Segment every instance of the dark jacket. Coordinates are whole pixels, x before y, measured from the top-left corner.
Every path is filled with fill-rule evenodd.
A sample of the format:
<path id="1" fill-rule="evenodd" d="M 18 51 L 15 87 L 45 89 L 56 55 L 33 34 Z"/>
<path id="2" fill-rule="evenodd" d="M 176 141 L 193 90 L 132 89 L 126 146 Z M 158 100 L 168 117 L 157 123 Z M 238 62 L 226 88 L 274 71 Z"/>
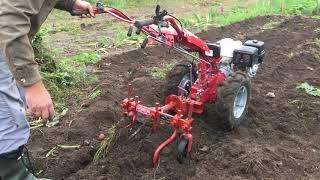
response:
<path id="1" fill-rule="evenodd" d="M 75 0 L 0 0 L 0 55 L 4 55 L 7 62 L 13 75 L 17 81 L 19 83 L 24 86 L 32 85 L 41 79 L 38 69 L 38 66 L 34 59 L 34 53 L 31 44 L 31 39 L 37 32 L 42 24 L 46 19 L 49 13 L 55 8 L 68 11 L 72 11 Z"/>

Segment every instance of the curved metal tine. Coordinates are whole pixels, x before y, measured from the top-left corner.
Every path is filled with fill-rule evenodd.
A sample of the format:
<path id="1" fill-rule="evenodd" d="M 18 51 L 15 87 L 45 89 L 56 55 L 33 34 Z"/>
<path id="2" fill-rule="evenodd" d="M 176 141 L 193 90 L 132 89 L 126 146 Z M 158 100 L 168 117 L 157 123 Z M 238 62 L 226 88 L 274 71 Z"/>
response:
<path id="1" fill-rule="evenodd" d="M 179 86 L 178 87 L 179 89 L 183 91 L 182 96 L 186 96 L 184 95 L 187 94 L 187 91 L 183 88 Z"/>

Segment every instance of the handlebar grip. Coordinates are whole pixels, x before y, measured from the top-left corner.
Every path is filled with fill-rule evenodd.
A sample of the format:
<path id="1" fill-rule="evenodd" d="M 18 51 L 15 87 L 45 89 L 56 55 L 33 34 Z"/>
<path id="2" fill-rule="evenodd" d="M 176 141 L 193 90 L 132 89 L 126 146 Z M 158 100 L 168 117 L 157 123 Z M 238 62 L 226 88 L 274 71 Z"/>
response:
<path id="1" fill-rule="evenodd" d="M 79 16 L 87 14 L 91 14 L 90 13 L 88 9 L 84 10 L 79 10 L 81 11 L 77 10 L 79 11 L 75 10 L 70 13 L 72 17 L 73 16 Z"/>
<path id="2" fill-rule="evenodd" d="M 141 45 L 142 50 L 143 49 L 146 48 L 148 41 L 148 37 L 147 39 L 146 37 Z"/>
<path id="3" fill-rule="evenodd" d="M 133 28 L 130 24 L 128 31 L 127 36 L 130 37 L 132 36 Z"/>
<path id="4" fill-rule="evenodd" d="M 142 30 L 142 26 L 140 27 L 138 27 L 136 31 L 136 34 L 139 35 L 140 35 L 140 34 Z"/>
<path id="5" fill-rule="evenodd" d="M 136 34 L 139 35 L 141 33 L 143 26 L 147 26 L 155 23 L 155 20 L 153 19 L 147 19 L 145 20 L 139 21 L 135 21 L 134 25 L 137 29 Z"/>
<path id="6" fill-rule="evenodd" d="M 139 21 L 135 21 L 134 26 L 138 28 L 142 28 L 143 26 L 147 26 L 155 23 L 155 20 L 153 19 L 147 19 L 145 20 Z"/>

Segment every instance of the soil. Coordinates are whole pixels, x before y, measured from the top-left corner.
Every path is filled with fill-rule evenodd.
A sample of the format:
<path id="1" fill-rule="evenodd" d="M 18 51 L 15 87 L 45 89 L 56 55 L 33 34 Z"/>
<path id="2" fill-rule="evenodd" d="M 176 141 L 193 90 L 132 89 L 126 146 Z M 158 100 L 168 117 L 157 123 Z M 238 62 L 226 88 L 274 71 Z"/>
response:
<path id="1" fill-rule="evenodd" d="M 319 20 L 310 18 L 300 17 L 263 16 L 220 28 L 213 28 L 206 32 L 202 32 L 197 35 L 212 42 L 227 37 L 243 40 L 250 39 L 258 39 L 264 41 L 266 45 L 266 55 L 265 60 L 256 77 L 252 79 L 252 95 L 247 116 L 239 129 L 231 132 L 223 131 L 219 125 L 219 121 L 214 114 L 208 112 L 196 117 L 193 126 L 194 142 L 191 159 L 180 165 L 176 160 L 177 148 L 177 141 L 170 145 L 160 155 L 159 163 L 154 167 L 151 162 L 154 151 L 160 143 L 170 136 L 171 128 L 164 124 L 160 125 L 159 130 L 155 133 L 151 133 L 151 123 L 142 117 L 138 124 L 129 130 L 122 127 L 125 123 L 119 103 L 126 97 L 128 81 L 134 85 L 134 95 L 139 95 L 143 104 L 151 106 L 162 99 L 163 80 L 153 79 L 148 70 L 153 67 L 164 67 L 164 64 L 180 60 L 185 60 L 183 56 L 168 51 L 161 47 L 150 47 L 144 50 L 140 49 L 109 57 L 105 57 L 97 66 L 96 72 L 100 79 L 97 85 L 102 92 L 99 98 L 85 106 L 70 125 L 62 123 L 59 127 L 37 129 L 32 131 L 29 147 L 37 172 L 41 170 L 41 176 L 56 179 L 313 179 L 320 179 L 320 133 L 319 129 L 320 115 L 319 107 L 320 103 L 319 98 L 310 96 L 295 88 L 304 81 L 320 88 L 320 58 L 319 53 L 320 43 Z M 105 158 L 101 159 L 96 163 L 92 162 L 93 156 L 97 149 L 100 142 L 98 138 L 99 134 L 107 132 L 115 123 L 117 128 L 115 138 Z M 56 148 L 55 153 L 46 157 L 47 153 L 57 145 L 81 145 L 80 148 L 66 149 Z M 276 27 L 263 28 L 272 22 L 280 22 Z M 265 95 L 269 92 L 275 93 L 275 98 L 269 98 Z M 134 132 L 138 132 L 135 136 L 129 138 Z M 65 119 L 67 123 L 71 119 Z"/>

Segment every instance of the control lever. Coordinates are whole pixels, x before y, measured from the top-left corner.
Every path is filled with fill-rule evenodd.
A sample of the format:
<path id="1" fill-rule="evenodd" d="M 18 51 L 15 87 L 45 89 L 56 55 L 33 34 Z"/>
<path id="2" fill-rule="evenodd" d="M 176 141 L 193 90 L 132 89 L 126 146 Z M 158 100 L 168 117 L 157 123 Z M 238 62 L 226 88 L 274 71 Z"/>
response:
<path id="1" fill-rule="evenodd" d="M 146 48 L 148 41 L 148 37 L 146 37 L 141 45 L 142 50 L 143 49 Z"/>
<path id="2" fill-rule="evenodd" d="M 168 15 L 168 12 L 165 10 L 160 11 L 160 5 L 157 5 L 156 7 L 155 14 L 156 14 L 154 18 L 155 18 L 156 21 L 162 21 L 165 16 Z"/>
<path id="3" fill-rule="evenodd" d="M 155 13 L 157 17 L 160 13 L 160 5 L 157 5 L 156 8 Z"/>

